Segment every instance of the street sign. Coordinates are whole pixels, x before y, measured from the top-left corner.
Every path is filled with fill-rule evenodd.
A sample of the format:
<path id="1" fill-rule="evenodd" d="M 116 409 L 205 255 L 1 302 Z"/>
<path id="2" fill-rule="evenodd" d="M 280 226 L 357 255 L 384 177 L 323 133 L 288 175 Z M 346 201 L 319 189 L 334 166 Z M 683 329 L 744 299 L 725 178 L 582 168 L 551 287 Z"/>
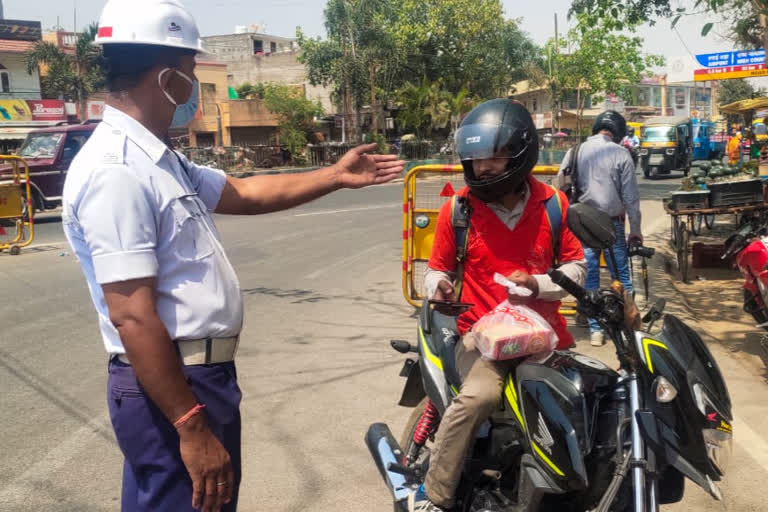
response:
<path id="1" fill-rule="evenodd" d="M 760 50 L 723 52 L 718 53 L 702 54 L 695 55 L 699 64 L 708 68 L 717 68 L 737 66 L 754 65 L 760 64 L 765 62 L 765 49 L 758 49 Z"/>
<path id="2" fill-rule="evenodd" d="M 694 71 L 694 81 L 724 80 L 738 78 L 750 78 L 768 76 L 768 69 L 766 69 L 765 64 L 758 64 L 754 65 L 749 65 L 722 67 L 714 68 L 698 69 Z"/>

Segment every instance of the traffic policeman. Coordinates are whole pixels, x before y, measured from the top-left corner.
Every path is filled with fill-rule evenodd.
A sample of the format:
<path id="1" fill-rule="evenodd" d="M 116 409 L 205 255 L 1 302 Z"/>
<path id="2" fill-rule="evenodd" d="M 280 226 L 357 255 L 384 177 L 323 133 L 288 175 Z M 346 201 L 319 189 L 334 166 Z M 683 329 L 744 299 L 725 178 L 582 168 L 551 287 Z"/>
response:
<path id="1" fill-rule="evenodd" d="M 347 153 L 337 165 L 310 173 L 235 179 L 218 170 L 194 164 L 167 145 L 169 127 L 187 126 L 197 112 L 198 85 L 195 75 L 195 57 L 203 50 L 195 20 L 178 0 L 109 0 L 101 15 L 96 43 L 103 46 L 109 94 L 103 120 L 70 166 L 63 195 L 65 233 L 82 266 L 97 313 L 104 344 L 110 356 L 107 397 L 111 419 L 124 459 L 122 511 L 236 510 L 241 471 L 239 390 L 234 362 L 243 320 L 243 302 L 238 280 L 219 239 L 212 214 L 261 214 L 294 207 L 341 188 L 356 188 L 388 182 L 401 173 L 404 163 L 393 156 L 369 155 L 376 145 L 361 146 Z"/>

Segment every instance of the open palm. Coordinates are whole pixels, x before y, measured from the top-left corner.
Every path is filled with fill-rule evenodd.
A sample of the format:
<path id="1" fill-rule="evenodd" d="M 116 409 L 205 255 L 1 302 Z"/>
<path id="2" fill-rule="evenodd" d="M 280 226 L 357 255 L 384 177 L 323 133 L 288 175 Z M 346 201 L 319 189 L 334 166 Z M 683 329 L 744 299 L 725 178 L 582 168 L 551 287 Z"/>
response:
<path id="1" fill-rule="evenodd" d="M 377 148 L 377 144 L 369 144 L 356 147 L 346 153 L 336 165 L 339 181 L 342 187 L 354 189 L 362 188 L 367 186 L 386 183 L 401 175 L 405 165 L 404 160 L 398 160 L 396 155 L 384 155 L 368 154 Z"/>

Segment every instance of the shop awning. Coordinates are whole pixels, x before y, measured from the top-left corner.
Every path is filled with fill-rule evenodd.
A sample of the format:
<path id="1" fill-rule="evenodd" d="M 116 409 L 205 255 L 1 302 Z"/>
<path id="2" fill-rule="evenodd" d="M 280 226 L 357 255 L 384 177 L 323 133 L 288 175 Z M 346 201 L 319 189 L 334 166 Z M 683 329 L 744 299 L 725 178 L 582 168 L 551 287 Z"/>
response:
<path id="1" fill-rule="evenodd" d="M 719 108 L 721 112 L 731 114 L 739 114 L 756 110 L 764 109 L 768 108 L 768 98 L 758 98 L 754 99 L 751 99 L 734 102 Z"/>
<path id="2" fill-rule="evenodd" d="M 0 140 L 22 140 L 26 138 L 28 133 L 41 127 L 0 127 Z"/>

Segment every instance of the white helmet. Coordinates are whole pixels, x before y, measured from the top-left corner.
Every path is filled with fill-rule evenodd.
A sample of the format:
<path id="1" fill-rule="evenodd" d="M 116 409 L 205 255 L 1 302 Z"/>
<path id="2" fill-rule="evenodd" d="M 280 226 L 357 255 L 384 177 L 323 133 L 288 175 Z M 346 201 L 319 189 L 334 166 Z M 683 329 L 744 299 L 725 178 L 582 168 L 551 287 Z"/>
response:
<path id="1" fill-rule="evenodd" d="M 151 45 L 185 49 L 204 52 L 199 31 L 194 19 L 179 0 L 108 0 L 101 15 L 98 31 L 95 43 L 100 45 L 117 44 L 134 44 Z"/>

